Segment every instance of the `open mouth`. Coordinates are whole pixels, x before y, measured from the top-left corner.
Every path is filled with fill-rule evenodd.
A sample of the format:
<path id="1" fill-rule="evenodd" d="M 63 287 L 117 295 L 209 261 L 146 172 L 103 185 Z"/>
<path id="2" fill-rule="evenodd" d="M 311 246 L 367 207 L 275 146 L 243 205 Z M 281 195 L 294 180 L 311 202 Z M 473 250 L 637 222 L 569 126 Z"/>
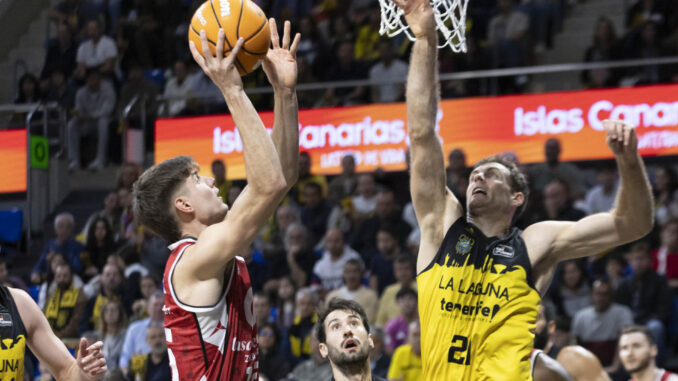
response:
<path id="1" fill-rule="evenodd" d="M 358 348 L 359 345 L 357 340 L 353 339 L 348 339 L 344 342 L 343 347 L 344 349 L 348 349 L 348 350 L 356 348 Z"/>
<path id="2" fill-rule="evenodd" d="M 480 194 L 486 195 L 487 194 L 486 191 L 480 188 L 476 188 L 472 193 L 473 195 Z"/>

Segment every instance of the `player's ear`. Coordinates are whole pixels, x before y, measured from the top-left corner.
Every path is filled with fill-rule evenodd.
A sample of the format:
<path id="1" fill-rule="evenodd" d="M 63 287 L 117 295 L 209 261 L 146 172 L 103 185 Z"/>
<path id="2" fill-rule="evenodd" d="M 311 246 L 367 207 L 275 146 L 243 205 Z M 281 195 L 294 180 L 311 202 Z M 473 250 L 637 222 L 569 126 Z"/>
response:
<path id="1" fill-rule="evenodd" d="M 658 354 L 658 348 L 656 344 L 653 344 L 651 347 L 651 355 L 653 358 L 657 356 Z"/>
<path id="2" fill-rule="evenodd" d="M 554 320 L 552 320 L 547 323 L 547 330 L 548 334 L 551 334 L 555 333 L 556 328 L 556 324 Z"/>
<path id="3" fill-rule="evenodd" d="M 319 343 L 319 351 L 322 357 L 323 358 L 327 358 L 328 354 L 328 349 L 326 344 L 324 343 Z"/>
<path id="4" fill-rule="evenodd" d="M 525 196 L 523 192 L 513 192 L 511 198 L 511 203 L 518 208 L 525 202 Z"/>
<path id="5" fill-rule="evenodd" d="M 186 213 L 190 213 L 194 211 L 193 210 L 192 206 L 186 196 L 180 196 L 176 198 L 175 197 L 174 204 L 175 206 L 178 211 Z"/>
<path id="6" fill-rule="evenodd" d="M 370 349 L 374 349 L 375 345 L 374 346 L 373 335 L 371 334 L 368 335 L 369 345 Z"/>

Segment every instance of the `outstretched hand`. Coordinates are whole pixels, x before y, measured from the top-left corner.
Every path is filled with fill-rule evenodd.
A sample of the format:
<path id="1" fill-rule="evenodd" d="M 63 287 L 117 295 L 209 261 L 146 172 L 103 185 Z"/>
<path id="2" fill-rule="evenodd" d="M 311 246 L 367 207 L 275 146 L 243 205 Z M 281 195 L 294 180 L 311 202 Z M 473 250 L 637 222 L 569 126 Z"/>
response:
<path id="1" fill-rule="evenodd" d="M 433 11 L 429 0 L 393 0 L 399 8 L 401 8 L 404 12 L 404 16 L 412 32 L 416 38 L 423 38 L 433 36 L 436 32 Z"/>
<path id="2" fill-rule="evenodd" d="M 87 379 L 92 380 L 99 380 L 107 371 L 106 361 L 102 350 L 103 346 L 103 342 L 99 341 L 91 345 L 88 345 L 88 340 L 84 338 L 81 338 L 77 356 L 77 364 L 83 374 L 84 373 Z"/>
<path id="3" fill-rule="evenodd" d="M 607 144 L 615 155 L 616 156 L 623 156 L 636 155 L 638 142 L 635 128 L 627 122 L 615 120 L 604 120 L 603 125 L 606 135 Z"/>
<path id="4" fill-rule="evenodd" d="M 268 52 L 263 62 L 263 68 L 267 76 L 269 81 L 274 88 L 295 88 L 297 80 L 297 70 L 296 53 L 301 34 L 297 33 L 290 45 L 290 35 L 291 25 L 289 21 L 285 21 L 284 26 L 284 31 L 281 48 L 280 40 L 275 19 L 271 18 L 269 21 L 272 47 Z"/>
<path id="5" fill-rule="evenodd" d="M 233 48 L 228 51 L 224 52 L 224 30 L 220 29 L 218 35 L 218 39 L 216 45 L 216 56 L 211 53 L 205 31 L 201 30 L 200 34 L 202 55 L 198 50 L 193 41 L 189 41 L 189 46 L 194 59 L 205 73 L 215 84 L 222 92 L 237 90 L 242 90 L 243 86 L 241 77 L 235 65 L 235 59 L 244 43 L 244 39 L 241 36 Z M 230 53 L 225 58 L 224 53 Z"/>

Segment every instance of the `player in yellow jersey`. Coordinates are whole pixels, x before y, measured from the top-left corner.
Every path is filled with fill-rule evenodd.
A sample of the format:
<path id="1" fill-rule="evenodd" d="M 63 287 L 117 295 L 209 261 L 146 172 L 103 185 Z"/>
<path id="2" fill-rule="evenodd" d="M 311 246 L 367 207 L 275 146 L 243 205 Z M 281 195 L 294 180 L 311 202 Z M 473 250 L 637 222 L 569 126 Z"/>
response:
<path id="1" fill-rule="evenodd" d="M 653 222 L 652 196 L 642 160 L 637 151 L 637 138 L 633 128 L 624 122 L 608 121 L 603 122 L 608 144 L 616 158 L 621 180 L 615 206 L 611 212 L 592 215 L 577 222 L 545 221 L 530 226 L 524 231 L 511 228 L 512 222 L 524 208 L 528 194 L 527 181 L 512 163 L 493 158 L 480 161 L 472 170 L 466 195 L 468 215 L 464 216 L 459 202 L 446 187 L 443 151 L 434 127 L 438 108 L 437 37 L 430 0 L 394 0 L 404 11 L 406 20 L 416 39 L 413 47 L 407 86 L 408 129 L 411 145 L 411 191 L 415 212 L 421 228 L 421 243 L 417 261 L 417 282 L 421 326 L 422 380 L 532 380 L 530 361 L 537 311 L 543 293 L 548 285 L 556 264 L 562 260 L 590 255 L 641 237 L 651 230 Z"/>

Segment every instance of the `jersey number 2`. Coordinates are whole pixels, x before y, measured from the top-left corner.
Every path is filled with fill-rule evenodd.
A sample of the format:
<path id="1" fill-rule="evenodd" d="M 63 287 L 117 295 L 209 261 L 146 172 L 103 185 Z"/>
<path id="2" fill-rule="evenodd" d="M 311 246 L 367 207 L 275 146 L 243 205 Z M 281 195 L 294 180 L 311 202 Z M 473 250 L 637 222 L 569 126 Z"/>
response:
<path id="1" fill-rule="evenodd" d="M 468 365 L 470 364 L 471 352 L 470 354 L 471 348 L 470 341 L 467 337 L 459 335 L 455 335 L 452 340 L 452 344 L 449 350 L 448 357 L 448 362 L 459 364 Z M 459 352 L 459 355 L 456 354 Z"/>

